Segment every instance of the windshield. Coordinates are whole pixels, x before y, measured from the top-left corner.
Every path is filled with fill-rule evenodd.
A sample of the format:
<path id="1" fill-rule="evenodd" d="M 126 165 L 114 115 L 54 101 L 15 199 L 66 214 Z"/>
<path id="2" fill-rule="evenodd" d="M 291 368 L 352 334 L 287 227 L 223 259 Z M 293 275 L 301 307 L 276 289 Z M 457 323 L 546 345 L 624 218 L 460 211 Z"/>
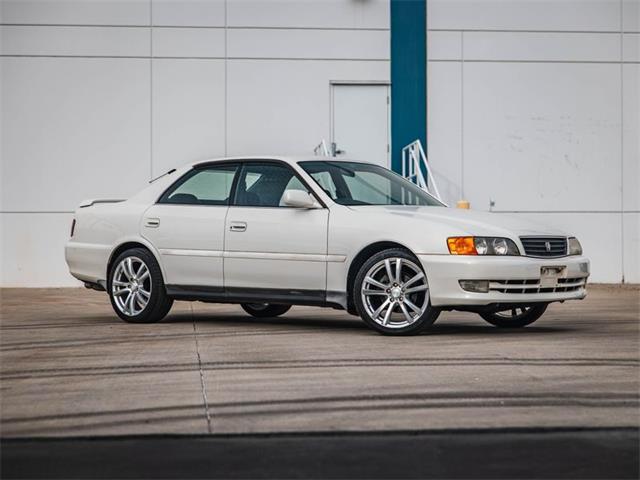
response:
<path id="1" fill-rule="evenodd" d="M 443 204 L 412 183 L 388 169 L 373 164 L 354 162 L 304 161 L 298 163 L 337 204 L 352 206 L 359 205 L 400 205 L 423 206 L 444 206 Z"/>

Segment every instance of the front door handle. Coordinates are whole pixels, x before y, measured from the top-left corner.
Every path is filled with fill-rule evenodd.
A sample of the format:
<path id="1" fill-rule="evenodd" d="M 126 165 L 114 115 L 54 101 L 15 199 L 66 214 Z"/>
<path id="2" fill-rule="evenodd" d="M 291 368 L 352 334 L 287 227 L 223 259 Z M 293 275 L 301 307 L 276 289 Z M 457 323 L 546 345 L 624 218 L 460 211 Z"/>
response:
<path id="1" fill-rule="evenodd" d="M 247 227 L 247 226 L 246 222 L 230 222 L 230 231 L 235 232 L 242 232 L 246 231 Z"/>

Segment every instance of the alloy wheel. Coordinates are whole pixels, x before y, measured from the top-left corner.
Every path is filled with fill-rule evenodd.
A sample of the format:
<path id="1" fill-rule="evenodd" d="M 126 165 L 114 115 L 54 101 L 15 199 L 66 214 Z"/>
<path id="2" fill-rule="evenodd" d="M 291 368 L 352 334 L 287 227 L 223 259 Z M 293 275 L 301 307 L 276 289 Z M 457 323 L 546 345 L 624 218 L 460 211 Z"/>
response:
<path id="1" fill-rule="evenodd" d="M 267 303 L 248 303 L 247 305 L 251 308 L 257 311 L 259 311 L 266 310 L 269 306 L 269 304 Z"/>
<path id="2" fill-rule="evenodd" d="M 402 328 L 411 325 L 423 316 L 428 306 L 429 300 L 429 289 L 426 277 L 420 267 L 413 262 L 404 258 L 396 257 L 391 257 L 378 262 L 369 269 L 362 283 L 361 292 L 362 301 L 368 315 L 378 324 L 386 328 Z"/>
<path id="3" fill-rule="evenodd" d="M 531 310 L 532 307 L 524 306 L 522 307 L 517 307 L 501 311 L 495 312 L 494 311 L 494 315 L 506 319 L 515 319 L 520 318 L 526 314 Z"/>
<path id="4" fill-rule="evenodd" d="M 140 314 L 147 306 L 151 297 L 152 285 L 150 272 L 148 267 L 143 260 L 135 256 L 131 256 L 123 259 L 115 268 L 112 279 L 112 295 L 117 308 L 124 314 L 132 317 Z"/>

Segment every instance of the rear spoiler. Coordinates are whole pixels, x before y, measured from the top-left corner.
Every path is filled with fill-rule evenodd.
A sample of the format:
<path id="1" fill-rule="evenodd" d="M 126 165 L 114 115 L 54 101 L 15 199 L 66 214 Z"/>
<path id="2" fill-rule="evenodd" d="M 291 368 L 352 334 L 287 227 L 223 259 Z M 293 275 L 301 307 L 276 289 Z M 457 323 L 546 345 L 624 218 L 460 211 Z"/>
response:
<path id="1" fill-rule="evenodd" d="M 96 204 L 111 203 L 117 203 L 125 201 L 125 199 L 88 199 L 90 200 L 85 200 L 80 203 L 79 208 L 84 208 L 92 206 Z"/>

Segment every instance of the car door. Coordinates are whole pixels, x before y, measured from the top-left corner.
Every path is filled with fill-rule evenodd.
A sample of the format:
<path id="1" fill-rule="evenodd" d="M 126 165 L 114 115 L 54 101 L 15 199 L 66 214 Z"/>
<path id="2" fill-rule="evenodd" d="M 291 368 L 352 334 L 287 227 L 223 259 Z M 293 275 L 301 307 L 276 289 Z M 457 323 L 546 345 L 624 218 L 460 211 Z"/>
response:
<path id="1" fill-rule="evenodd" d="M 166 284 L 170 287 L 185 287 L 190 290 L 206 287 L 211 291 L 222 291 L 224 285 L 223 276 L 223 252 L 225 221 L 234 177 L 238 168 L 238 163 L 223 163 L 196 167 L 183 176 L 162 195 L 158 202 L 146 211 L 143 219 L 142 234 L 158 249 L 164 269 Z"/>
<path id="2" fill-rule="evenodd" d="M 328 210 L 318 204 L 318 208 L 296 208 L 283 205 L 282 199 L 285 189 L 310 190 L 289 164 L 282 162 L 264 161 L 244 163 L 238 175 L 234 198 L 228 211 L 225 233 L 225 257 L 224 262 L 225 286 L 230 295 L 257 294 L 246 298 L 260 298 L 261 294 L 269 294 L 269 299 L 292 296 L 308 301 L 324 299 L 326 287 L 326 269 Z"/>

